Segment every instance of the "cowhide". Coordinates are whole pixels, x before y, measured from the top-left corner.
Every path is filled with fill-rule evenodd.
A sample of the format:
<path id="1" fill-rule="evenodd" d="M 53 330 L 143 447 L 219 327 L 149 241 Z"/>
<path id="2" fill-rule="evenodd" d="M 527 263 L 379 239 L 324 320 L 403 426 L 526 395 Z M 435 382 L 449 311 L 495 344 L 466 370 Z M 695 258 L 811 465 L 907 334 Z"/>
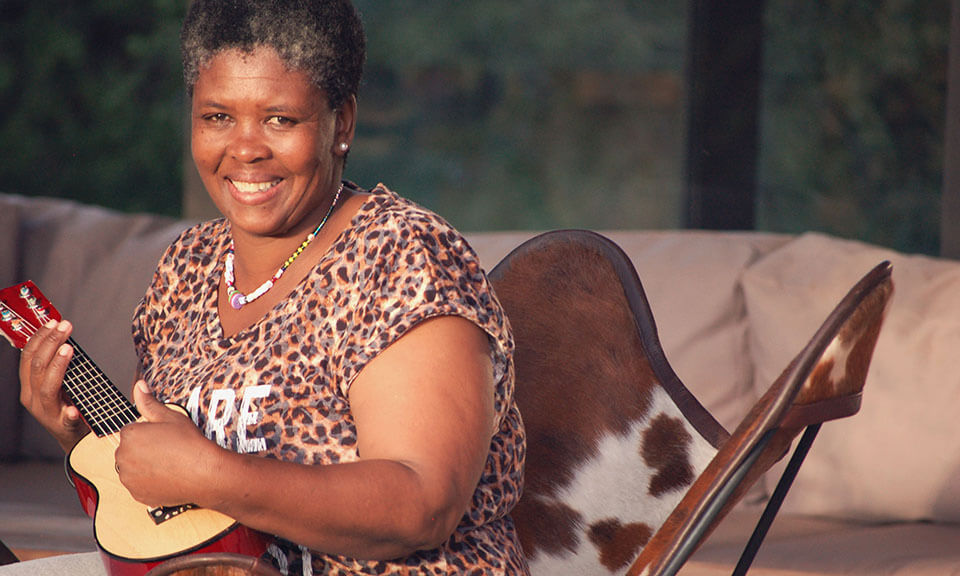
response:
<path id="1" fill-rule="evenodd" d="M 519 511 L 539 519 L 536 538 L 521 530 L 524 547 L 533 574 L 552 575 L 581 575 L 622 573 L 677 504 L 688 487 L 717 451 L 689 425 L 666 393 L 653 388 L 648 413 L 636 419 L 624 435 L 607 428 L 597 439 L 593 449 L 580 460 L 568 464 L 571 472 L 569 484 L 554 487 L 553 495 L 530 495 Z"/>
<path id="2" fill-rule="evenodd" d="M 580 231 L 563 231 L 540 236 L 517 248 L 489 274 L 512 325 L 516 342 L 516 392 L 528 436 L 525 492 L 513 514 L 533 575 L 590 575 L 623 574 L 729 435 L 684 388 L 663 356 L 647 301 L 630 261 L 616 245 L 598 235 Z"/>

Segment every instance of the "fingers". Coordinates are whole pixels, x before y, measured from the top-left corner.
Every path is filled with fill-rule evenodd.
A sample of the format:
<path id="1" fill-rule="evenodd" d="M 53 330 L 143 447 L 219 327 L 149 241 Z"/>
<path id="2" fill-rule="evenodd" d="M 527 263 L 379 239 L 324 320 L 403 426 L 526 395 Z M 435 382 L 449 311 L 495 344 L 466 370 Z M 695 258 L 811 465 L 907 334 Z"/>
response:
<path id="1" fill-rule="evenodd" d="M 73 353 L 73 349 L 67 342 L 73 326 L 67 321 L 52 321 L 39 328 L 28 341 L 22 352 L 20 364 L 21 400 L 27 408 L 42 406 L 48 408 L 55 406 L 58 413 L 61 405 L 60 387 Z"/>
<path id="2" fill-rule="evenodd" d="M 81 415 L 79 411 L 76 407 L 71 405 L 67 405 L 64 409 L 64 415 L 65 419 L 69 422 L 79 422 L 81 418 Z"/>
<path id="3" fill-rule="evenodd" d="M 141 416 L 148 422 L 157 422 L 168 421 L 177 415 L 172 411 L 155 397 L 144 380 L 140 380 L 135 384 L 133 394 L 134 398 L 134 402 Z"/>
<path id="4" fill-rule="evenodd" d="M 195 474 L 208 465 L 211 446 L 219 452 L 218 446 L 205 438 L 193 422 L 184 412 L 171 409 L 157 400 L 144 382 L 138 381 L 134 387 L 133 395 L 142 419 L 124 426 L 118 434 L 119 442 L 114 457 L 120 481 L 137 501 L 149 505 L 174 504 L 186 501 L 195 502 L 196 491 L 198 487 Z"/>
<path id="5" fill-rule="evenodd" d="M 66 450 L 87 431 L 77 409 L 69 404 L 62 389 L 63 379 L 75 351 L 67 342 L 73 327 L 68 321 L 51 321 L 37 330 L 27 343 L 22 351 L 19 370 L 21 384 L 20 399 L 23 405 L 60 443 Z"/>

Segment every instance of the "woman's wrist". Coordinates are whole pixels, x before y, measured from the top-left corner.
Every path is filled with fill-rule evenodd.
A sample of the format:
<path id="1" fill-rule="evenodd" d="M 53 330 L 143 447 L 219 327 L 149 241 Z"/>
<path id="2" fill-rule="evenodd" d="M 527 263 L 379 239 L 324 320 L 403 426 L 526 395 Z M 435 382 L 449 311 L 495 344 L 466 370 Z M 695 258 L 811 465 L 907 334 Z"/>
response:
<path id="1" fill-rule="evenodd" d="M 198 476 L 196 484 L 199 490 L 195 502 L 202 507 L 227 513 L 231 506 L 229 495 L 235 493 L 230 486 L 230 480 L 242 473 L 239 467 L 243 456 L 237 453 L 221 447 L 213 441 L 209 441 L 209 452 L 203 456 L 204 465 L 198 467 Z"/>
<path id="2" fill-rule="evenodd" d="M 82 420 L 76 420 L 78 421 L 61 424 L 60 428 L 49 428 L 48 430 L 64 451 L 65 453 L 69 453 L 90 431 Z"/>

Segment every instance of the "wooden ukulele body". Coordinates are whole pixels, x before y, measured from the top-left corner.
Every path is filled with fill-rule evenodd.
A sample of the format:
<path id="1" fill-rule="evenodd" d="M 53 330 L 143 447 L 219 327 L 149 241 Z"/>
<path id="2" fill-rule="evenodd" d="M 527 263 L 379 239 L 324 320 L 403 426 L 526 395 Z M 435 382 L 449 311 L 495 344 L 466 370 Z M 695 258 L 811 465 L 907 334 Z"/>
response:
<path id="1" fill-rule="evenodd" d="M 231 552 L 257 557 L 265 552 L 269 542 L 265 536 L 216 511 L 193 507 L 161 510 L 152 509 L 134 499 L 120 481 L 115 465 L 114 453 L 117 445 L 116 435 L 100 437 L 88 433 L 67 456 L 67 471 L 73 481 L 84 510 L 94 519 L 94 535 L 110 576 L 140 576 L 167 559 L 191 553 Z M 184 411 L 177 405 L 169 408 Z"/>

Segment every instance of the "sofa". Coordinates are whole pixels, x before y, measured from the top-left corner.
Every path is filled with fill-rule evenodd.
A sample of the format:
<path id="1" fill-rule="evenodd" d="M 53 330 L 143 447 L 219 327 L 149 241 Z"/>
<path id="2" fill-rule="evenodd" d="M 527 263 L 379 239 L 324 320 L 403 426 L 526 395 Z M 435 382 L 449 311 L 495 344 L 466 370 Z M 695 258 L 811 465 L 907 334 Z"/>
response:
<path id="1" fill-rule="evenodd" d="M 815 233 L 788 235 L 753 232 L 643 231 L 603 232 L 628 253 L 642 280 L 667 358 L 687 388 L 730 431 L 799 350 L 850 286 L 879 261 L 892 260 L 896 292 L 875 350 L 860 414 L 824 426 L 750 572 L 755 575 L 858 574 L 939 575 L 960 574 L 960 340 L 960 262 L 909 254 Z M 163 249 L 190 222 L 152 215 L 130 215 L 67 201 L 0 194 L 0 288 L 31 278 L 75 327 L 74 338 L 120 388 L 128 392 L 135 372 L 129 320 Z M 94 550 L 91 526 L 64 474 L 62 452 L 18 405 L 17 352 L 6 345 L 0 351 L 0 540 L 21 554 Z M 756 485 L 679 572 L 688 576 L 730 574 L 776 479 L 775 470 Z M 478 232 L 465 234 L 488 269 L 534 232 Z"/>

